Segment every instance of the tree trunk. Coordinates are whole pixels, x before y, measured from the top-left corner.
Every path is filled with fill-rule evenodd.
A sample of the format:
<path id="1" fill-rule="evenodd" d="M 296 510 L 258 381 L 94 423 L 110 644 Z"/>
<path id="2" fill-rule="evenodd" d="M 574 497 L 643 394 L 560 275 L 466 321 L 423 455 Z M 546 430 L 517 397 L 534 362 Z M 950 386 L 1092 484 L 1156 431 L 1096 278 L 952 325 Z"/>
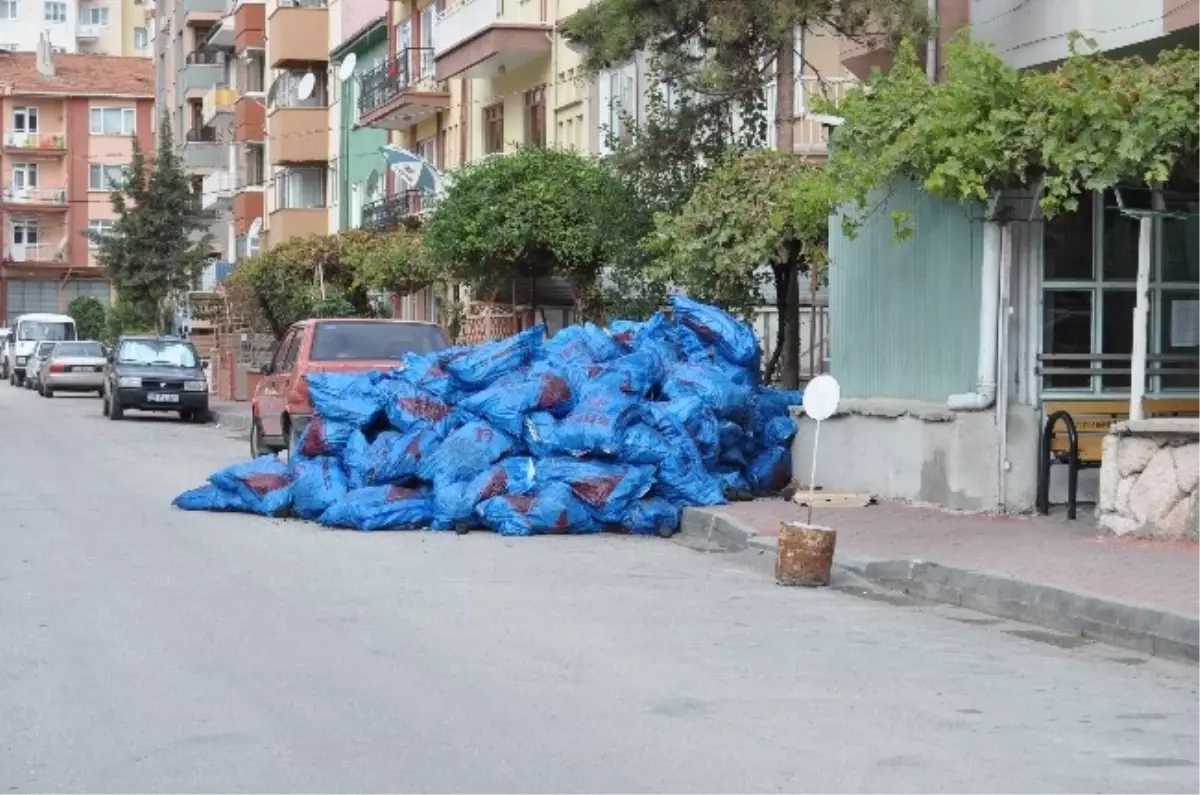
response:
<path id="1" fill-rule="evenodd" d="M 777 51 L 776 62 L 777 97 L 776 108 L 777 150 L 794 154 L 794 115 L 795 71 L 795 58 L 793 37 L 789 35 L 785 41 L 781 42 Z"/>
<path id="2" fill-rule="evenodd" d="M 789 257 L 788 273 L 785 296 L 779 303 L 782 362 L 781 384 L 786 389 L 798 389 L 800 385 L 799 284 L 798 261 L 792 253 Z"/>
<path id="3" fill-rule="evenodd" d="M 772 267 L 776 297 L 777 321 L 777 330 L 774 348 L 762 376 L 764 385 L 772 383 L 785 345 L 785 330 L 783 321 L 785 310 L 785 304 L 789 274 L 786 270 L 776 265 Z"/>
<path id="4" fill-rule="evenodd" d="M 782 357 L 782 385 L 788 389 L 798 389 L 800 378 L 799 298 L 800 293 L 797 266 L 798 251 L 793 251 L 790 246 L 788 253 L 786 288 L 784 294 L 779 297 L 779 316 Z M 793 36 L 789 35 L 779 46 L 776 58 L 777 100 L 776 104 L 777 146 L 779 150 L 790 154 L 794 153 L 794 123 L 795 57 Z"/>

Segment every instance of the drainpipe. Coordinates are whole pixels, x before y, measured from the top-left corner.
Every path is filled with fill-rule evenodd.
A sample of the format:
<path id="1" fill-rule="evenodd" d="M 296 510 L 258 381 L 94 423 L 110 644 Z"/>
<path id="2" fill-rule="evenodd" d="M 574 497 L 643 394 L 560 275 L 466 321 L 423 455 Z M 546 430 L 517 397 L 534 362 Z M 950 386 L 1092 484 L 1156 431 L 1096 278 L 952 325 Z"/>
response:
<path id="1" fill-rule="evenodd" d="M 992 406 L 996 396 L 997 334 L 1000 297 L 999 292 L 999 278 L 1002 257 L 1006 257 L 1001 224 L 989 212 L 989 220 L 985 221 L 983 236 L 981 287 L 976 387 L 974 392 L 952 395 L 947 400 L 948 409 L 958 411 L 982 411 Z"/>

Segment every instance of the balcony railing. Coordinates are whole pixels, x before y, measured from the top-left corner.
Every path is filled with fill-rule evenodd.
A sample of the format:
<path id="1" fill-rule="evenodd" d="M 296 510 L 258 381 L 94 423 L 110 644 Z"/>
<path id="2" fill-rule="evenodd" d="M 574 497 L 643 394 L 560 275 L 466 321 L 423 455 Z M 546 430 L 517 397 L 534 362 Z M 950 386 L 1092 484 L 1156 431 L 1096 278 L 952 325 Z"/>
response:
<path id="1" fill-rule="evenodd" d="M 79 39 L 89 40 L 99 38 L 103 26 L 98 24 L 84 23 L 78 24 L 76 37 Z"/>
<path id="2" fill-rule="evenodd" d="M 389 104 L 414 85 L 423 77 L 432 77 L 434 69 L 434 52 L 432 48 L 411 48 L 404 50 L 397 58 L 390 57 L 378 66 L 364 73 L 359 77 L 360 85 L 360 93 L 358 107 L 360 114 L 365 114 Z M 414 59 L 418 64 L 418 68 L 414 70 Z"/>
<path id="3" fill-rule="evenodd" d="M 185 60 L 188 65 L 223 65 L 229 61 L 229 53 L 219 50 L 197 50 L 190 53 L 188 53 Z"/>
<path id="4" fill-rule="evenodd" d="M 217 137 L 216 130 L 211 127 L 201 127 L 188 130 L 185 135 L 185 141 L 188 143 L 217 143 Z"/>
<path id="5" fill-rule="evenodd" d="M 202 198 L 201 205 L 203 210 L 211 210 L 230 205 L 234 191 L 234 176 L 228 169 L 220 169 L 202 178 Z"/>
<path id="6" fill-rule="evenodd" d="M 237 91 L 223 84 L 217 84 L 205 94 L 202 100 L 202 120 L 206 126 L 212 124 L 219 115 L 232 114 L 238 96 Z"/>
<path id="7" fill-rule="evenodd" d="M 66 151 L 67 146 L 66 134 L 61 133 L 15 132 L 6 132 L 4 138 L 4 147 L 26 150 Z"/>
<path id="8" fill-rule="evenodd" d="M 4 257 L 14 262 L 22 263 L 66 261 L 66 247 L 65 242 L 58 245 L 46 243 L 27 244 L 7 243 L 4 247 Z"/>
<path id="9" fill-rule="evenodd" d="M 3 197 L 5 202 L 19 204 L 46 204 L 67 206 L 67 192 L 65 188 L 42 189 L 16 187 L 10 184 L 4 188 Z"/>
<path id="10" fill-rule="evenodd" d="M 404 224 L 406 220 L 421 215 L 429 199 L 419 190 L 414 189 L 366 204 L 362 209 L 361 225 L 362 229 L 383 230 L 394 229 Z"/>

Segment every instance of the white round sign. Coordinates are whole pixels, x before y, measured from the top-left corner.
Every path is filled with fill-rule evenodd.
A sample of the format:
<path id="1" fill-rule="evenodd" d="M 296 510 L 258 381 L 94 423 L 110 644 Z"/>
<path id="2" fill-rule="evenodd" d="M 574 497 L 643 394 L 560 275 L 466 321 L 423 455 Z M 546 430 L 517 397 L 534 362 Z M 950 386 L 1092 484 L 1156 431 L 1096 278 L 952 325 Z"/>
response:
<path id="1" fill-rule="evenodd" d="M 840 387 L 836 379 L 829 375 L 822 374 L 818 376 L 808 383 L 804 390 L 803 399 L 803 407 L 806 414 L 811 418 L 819 422 L 829 418 L 836 412 L 840 399 Z"/>

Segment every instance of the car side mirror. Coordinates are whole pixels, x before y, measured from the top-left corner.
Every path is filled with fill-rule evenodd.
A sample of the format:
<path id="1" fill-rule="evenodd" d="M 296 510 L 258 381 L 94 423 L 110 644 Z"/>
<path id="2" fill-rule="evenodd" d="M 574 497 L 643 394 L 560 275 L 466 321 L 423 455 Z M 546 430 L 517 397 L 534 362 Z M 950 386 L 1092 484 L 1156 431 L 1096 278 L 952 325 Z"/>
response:
<path id="1" fill-rule="evenodd" d="M 271 375 L 273 368 L 272 363 L 268 363 L 263 365 L 259 368 L 260 375 Z"/>
<path id="2" fill-rule="evenodd" d="M 110 364 L 114 363 L 114 356 L 113 354 L 109 354 L 105 357 L 107 362 L 108 363 Z"/>
<path id="3" fill-rule="evenodd" d="M 210 368 L 210 361 L 206 360 L 202 362 L 202 369 L 207 370 Z"/>

